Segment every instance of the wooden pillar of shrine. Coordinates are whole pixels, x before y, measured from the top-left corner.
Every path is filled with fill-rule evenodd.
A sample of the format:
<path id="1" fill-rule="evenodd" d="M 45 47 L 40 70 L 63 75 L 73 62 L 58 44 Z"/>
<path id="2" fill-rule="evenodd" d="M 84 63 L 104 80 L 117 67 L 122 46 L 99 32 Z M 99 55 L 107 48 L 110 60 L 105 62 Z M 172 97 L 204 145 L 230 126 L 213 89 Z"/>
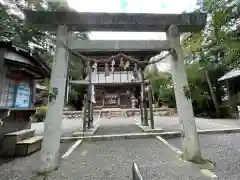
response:
<path id="1" fill-rule="evenodd" d="M 143 89 L 142 82 L 141 84 L 140 97 L 139 98 L 140 102 L 139 106 L 140 110 L 141 121 L 141 125 L 145 124 L 144 123 L 144 116 L 143 112 L 144 114 L 143 109 L 143 94 L 142 96 Z M 140 80 L 141 78 L 141 72 L 140 74 L 141 70 L 139 67 L 139 71 L 138 69 Z"/>
<path id="2" fill-rule="evenodd" d="M 148 126 L 147 110 L 146 100 L 145 93 L 145 88 L 144 77 L 143 68 L 140 67 L 139 69 L 141 82 L 141 101 L 142 115 L 143 119 L 142 117 L 142 125 L 144 126 Z"/>
<path id="3" fill-rule="evenodd" d="M 88 98 L 87 94 L 84 94 L 84 98 L 83 105 L 84 109 L 83 107 L 83 131 L 86 132 L 86 128 L 87 116 L 88 100 Z"/>
<path id="4" fill-rule="evenodd" d="M 89 76 L 88 83 L 88 127 L 89 129 L 93 127 L 93 115 L 92 100 L 92 72 L 91 63 L 89 60 L 88 64 L 88 68 L 87 66 L 88 72 L 88 78 Z"/>
<path id="5" fill-rule="evenodd" d="M 149 105 L 149 113 L 150 119 L 151 129 L 154 129 L 154 123 L 153 108 L 153 103 L 152 98 L 153 100 L 152 90 L 152 86 L 150 85 L 148 89 L 148 93 Z"/>
<path id="6" fill-rule="evenodd" d="M 141 122 L 141 126 L 143 123 L 143 118 L 144 120 L 143 115 L 143 105 L 141 95 L 139 98 L 140 101 L 139 106 L 140 112 Z"/>

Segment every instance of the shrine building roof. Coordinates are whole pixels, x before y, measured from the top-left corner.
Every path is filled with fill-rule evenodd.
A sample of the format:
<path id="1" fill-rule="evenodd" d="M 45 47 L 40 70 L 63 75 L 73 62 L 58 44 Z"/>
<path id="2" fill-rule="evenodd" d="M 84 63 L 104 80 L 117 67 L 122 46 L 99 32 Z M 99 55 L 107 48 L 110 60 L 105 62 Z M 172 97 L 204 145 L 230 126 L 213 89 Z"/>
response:
<path id="1" fill-rule="evenodd" d="M 38 78 L 41 79 L 41 78 L 50 77 L 51 71 L 51 70 L 48 65 L 44 62 L 44 60 L 37 52 L 33 52 L 29 49 L 28 48 L 17 45 L 11 42 L 8 42 L 0 41 L 0 48 L 4 53 L 3 55 L 5 60 L 7 60 L 6 63 L 9 64 L 14 65 L 14 67 L 12 67 L 8 70 L 15 71 L 23 71 L 29 74 L 33 75 Z"/>

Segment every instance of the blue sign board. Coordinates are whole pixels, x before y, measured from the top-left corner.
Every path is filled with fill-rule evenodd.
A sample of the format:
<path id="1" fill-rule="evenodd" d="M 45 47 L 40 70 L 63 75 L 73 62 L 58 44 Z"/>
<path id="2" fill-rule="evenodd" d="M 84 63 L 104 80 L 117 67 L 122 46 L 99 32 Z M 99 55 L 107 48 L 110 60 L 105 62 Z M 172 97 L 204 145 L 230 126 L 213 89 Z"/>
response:
<path id="1" fill-rule="evenodd" d="M 22 82 L 18 84 L 17 88 L 16 93 L 15 108 L 28 108 L 30 104 L 31 91 L 30 88 L 29 83 Z"/>

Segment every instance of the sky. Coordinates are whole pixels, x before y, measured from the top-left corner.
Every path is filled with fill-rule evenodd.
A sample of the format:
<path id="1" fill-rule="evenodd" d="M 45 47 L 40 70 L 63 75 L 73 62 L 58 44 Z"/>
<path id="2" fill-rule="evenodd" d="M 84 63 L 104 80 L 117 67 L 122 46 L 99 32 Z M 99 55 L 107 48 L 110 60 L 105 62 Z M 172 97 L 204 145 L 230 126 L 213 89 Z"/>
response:
<path id="1" fill-rule="evenodd" d="M 181 13 L 186 10 L 191 12 L 196 6 L 196 0 L 66 0 L 71 8 L 75 9 L 80 12 L 115 12 L 138 13 L 163 13 L 167 14 L 176 13 Z M 166 39 L 165 33 L 141 32 L 91 32 L 89 36 L 90 40 L 161 40 Z M 170 66 L 167 59 L 162 62 L 157 64 L 159 71 L 168 71 L 170 68 Z"/>

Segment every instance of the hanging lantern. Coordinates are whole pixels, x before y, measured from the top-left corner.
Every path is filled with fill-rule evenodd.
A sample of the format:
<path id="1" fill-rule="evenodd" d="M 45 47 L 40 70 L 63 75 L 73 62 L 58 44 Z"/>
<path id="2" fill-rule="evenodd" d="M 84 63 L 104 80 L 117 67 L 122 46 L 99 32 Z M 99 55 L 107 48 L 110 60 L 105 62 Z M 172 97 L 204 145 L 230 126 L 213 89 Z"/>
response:
<path id="1" fill-rule="evenodd" d="M 97 66 L 98 66 L 96 62 L 95 62 L 92 67 L 94 70 L 94 72 L 97 72 Z"/>
<path id="2" fill-rule="evenodd" d="M 135 62 L 134 67 L 133 73 L 134 79 L 138 79 L 138 75 L 137 62 L 136 64 Z"/>
<path id="3" fill-rule="evenodd" d="M 124 70 L 126 70 L 128 67 L 129 69 L 130 63 L 128 60 L 124 66 Z"/>
<path id="4" fill-rule="evenodd" d="M 105 77 L 110 76 L 109 69 L 108 70 L 108 65 L 109 64 L 105 63 Z"/>
<path id="5" fill-rule="evenodd" d="M 120 59 L 120 65 L 118 66 L 123 67 L 124 67 L 124 60 L 122 56 Z"/>
<path id="6" fill-rule="evenodd" d="M 115 64 L 115 60 L 112 60 L 112 61 L 111 65 L 114 66 Z"/>
<path id="7" fill-rule="evenodd" d="M 111 67 L 111 71 L 114 72 L 114 70 L 115 60 L 113 60 L 111 64 L 112 66 Z"/>

